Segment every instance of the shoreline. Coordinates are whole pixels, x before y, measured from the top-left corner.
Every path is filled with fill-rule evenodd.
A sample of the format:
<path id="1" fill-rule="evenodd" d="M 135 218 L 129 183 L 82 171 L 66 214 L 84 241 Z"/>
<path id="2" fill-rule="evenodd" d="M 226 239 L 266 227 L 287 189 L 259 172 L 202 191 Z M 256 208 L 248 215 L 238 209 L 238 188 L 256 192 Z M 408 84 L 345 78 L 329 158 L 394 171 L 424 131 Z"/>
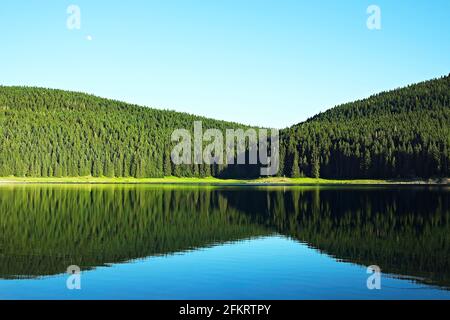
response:
<path id="1" fill-rule="evenodd" d="M 0 177 L 0 185 L 33 184 L 116 184 L 156 184 L 179 185 L 200 185 L 223 186 L 296 186 L 333 185 L 354 185 L 381 186 L 386 185 L 390 186 L 403 185 L 407 185 L 412 186 L 416 185 L 425 186 L 450 186 L 450 178 L 421 180 L 419 179 L 396 179 L 386 180 L 366 179 L 344 180 L 305 178 L 287 178 L 279 177 L 252 179 L 222 179 L 210 177 L 204 178 L 180 178 L 176 177 L 154 178 L 124 178 L 92 177 L 63 177 L 59 178 L 51 177 Z"/>

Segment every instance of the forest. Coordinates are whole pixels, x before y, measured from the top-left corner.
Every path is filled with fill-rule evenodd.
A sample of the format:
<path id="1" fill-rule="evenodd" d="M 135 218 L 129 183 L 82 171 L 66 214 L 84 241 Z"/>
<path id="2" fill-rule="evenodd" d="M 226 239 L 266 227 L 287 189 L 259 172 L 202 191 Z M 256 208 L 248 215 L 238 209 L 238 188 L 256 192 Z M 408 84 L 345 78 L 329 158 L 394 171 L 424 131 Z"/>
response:
<path id="1" fill-rule="evenodd" d="M 378 94 L 366 99 L 338 106 L 315 116 L 304 122 L 282 131 L 281 151 L 284 165 L 282 174 L 291 177 L 306 176 L 332 178 L 411 178 L 448 177 L 450 172 L 450 75 L 441 78 Z"/>
<path id="2" fill-rule="evenodd" d="M 190 114 L 144 107 L 76 92 L 41 88 L 0 86 L 0 176 L 39 177 L 94 176 L 119 177 L 161 177 L 165 176 L 239 178 L 258 177 L 260 168 L 256 165 L 200 164 L 174 165 L 169 157 L 175 143 L 170 140 L 173 130 L 183 128 L 192 130 L 195 121 L 202 121 L 204 129 L 249 129 L 247 125 L 204 118 Z M 368 98 L 334 107 L 303 122 L 280 131 L 280 165 L 279 176 L 294 177 L 304 176 L 340 179 L 363 178 L 415 178 L 448 177 L 450 172 L 450 75 L 378 94 Z"/>

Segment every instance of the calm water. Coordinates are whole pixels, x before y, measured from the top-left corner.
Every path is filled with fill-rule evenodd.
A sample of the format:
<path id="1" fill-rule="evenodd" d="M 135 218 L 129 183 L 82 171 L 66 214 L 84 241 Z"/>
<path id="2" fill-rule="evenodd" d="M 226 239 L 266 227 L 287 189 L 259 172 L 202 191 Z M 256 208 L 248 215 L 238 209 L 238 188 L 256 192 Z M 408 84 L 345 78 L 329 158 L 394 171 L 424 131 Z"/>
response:
<path id="1" fill-rule="evenodd" d="M 230 187 L 108 186 L 69 186 L 0 186 L 0 299 L 89 299 L 93 298 L 150 299 L 392 299 L 450 299 L 450 188 L 406 188 Z M 368 265 L 379 265 L 382 271 L 380 290 L 369 290 L 366 286 Z M 69 276 L 66 271 L 71 264 L 81 267 L 81 290 L 69 290 L 65 284 Z"/>

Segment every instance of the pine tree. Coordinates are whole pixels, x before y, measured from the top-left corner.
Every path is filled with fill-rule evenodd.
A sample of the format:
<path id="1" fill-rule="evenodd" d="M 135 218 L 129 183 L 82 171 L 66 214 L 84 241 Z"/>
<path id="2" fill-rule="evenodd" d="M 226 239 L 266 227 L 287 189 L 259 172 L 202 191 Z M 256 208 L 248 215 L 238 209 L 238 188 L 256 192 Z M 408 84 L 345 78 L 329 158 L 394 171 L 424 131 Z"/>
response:
<path id="1" fill-rule="evenodd" d="M 296 178 L 300 177 L 299 163 L 298 156 L 297 152 L 295 152 L 294 158 L 293 160 L 291 172 L 290 176 L 294 178 Z"/>

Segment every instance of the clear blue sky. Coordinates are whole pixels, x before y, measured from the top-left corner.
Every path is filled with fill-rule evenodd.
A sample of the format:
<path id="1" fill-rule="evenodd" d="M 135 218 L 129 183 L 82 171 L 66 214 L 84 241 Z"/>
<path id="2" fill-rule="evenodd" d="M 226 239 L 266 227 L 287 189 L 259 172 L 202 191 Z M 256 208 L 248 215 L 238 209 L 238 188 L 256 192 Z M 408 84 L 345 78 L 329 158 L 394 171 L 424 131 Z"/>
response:
<path id="1" fill-rule="evenodd" d="M 0 84 L 37 86 L 75 90 L 158 108 L 165 108 L 250 124 L 281 128 L 301 121 L 334 105 L 364 97 L 378 92 L 450 73 L 450 0 L 427 1 L 357 0 L 344 1 L 182 0 L 141 1 L 43 0 L 16 0 L 0 2 Z M 73 3 L 81 8 L 81 30 L 70 30 L 66 27 L 67 7 Z M 367 7 L 376 3 L 381 9 L 381 30 L 370 30 L 366 27 Z"/>

